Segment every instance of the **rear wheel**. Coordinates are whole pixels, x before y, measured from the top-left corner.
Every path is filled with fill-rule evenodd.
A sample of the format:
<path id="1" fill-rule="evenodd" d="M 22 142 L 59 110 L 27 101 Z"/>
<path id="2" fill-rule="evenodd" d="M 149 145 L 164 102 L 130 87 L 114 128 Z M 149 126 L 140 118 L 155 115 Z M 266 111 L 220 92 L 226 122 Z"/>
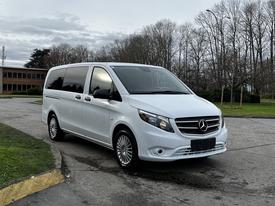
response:
<path id="1" fill-rule="evenodd" d="M 117 132 L 114 138 L 114 147 L 116 158 L 120 166 L 124 169 L 136 169 L 139 163 L 138 152 L 137 144 L 134 136 L 131 131 L 123 129 Z"/>
<path id="2" fill-rule="evenodd" d="M 54 141 L 58 141 L 63 139 L 64 137 L 64 133 L 61 129 L 59 125 L 58 120 L 55 114 L 51 114 L 49 118 L 48 125 L 48 130 L 50 139 Z"/>

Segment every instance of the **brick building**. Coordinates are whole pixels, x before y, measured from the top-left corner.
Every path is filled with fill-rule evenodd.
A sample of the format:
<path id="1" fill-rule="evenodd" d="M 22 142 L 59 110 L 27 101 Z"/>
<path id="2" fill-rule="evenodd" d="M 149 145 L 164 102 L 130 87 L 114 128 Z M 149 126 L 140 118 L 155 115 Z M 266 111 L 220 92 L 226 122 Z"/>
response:
<path id="1" fill-rule="evenodd" d="M 32 68 L 4 67 L 0 67 L 0 94 L 7 94 L 15 92 L 26 92 L 28 89 L 38 87 L 38 88 L 42 88 L 44 84 L 44 82 L 47 72 L 47 70 L 43 69 Z"/>

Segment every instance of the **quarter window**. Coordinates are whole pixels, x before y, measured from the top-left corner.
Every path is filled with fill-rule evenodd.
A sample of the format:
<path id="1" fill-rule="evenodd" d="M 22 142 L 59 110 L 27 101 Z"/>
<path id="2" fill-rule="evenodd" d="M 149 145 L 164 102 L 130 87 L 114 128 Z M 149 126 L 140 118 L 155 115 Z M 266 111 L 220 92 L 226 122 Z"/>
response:
<path id="1" fill-rule="evenodd" d="M 50 72 L 49 76 L 47 80 L 46 87 L 48 89 L 61 90 L 62 88 L 62 86 L 64 78 L 65 70 L 63 69 L 57 69 L 59 70 L 55 70 L 51 72 Z"/>
<path id="2" fill-rule="evenodd" d="M 84 89 L 85 82 L 86 78 L 87 70 L 88 72 L 88 67 L 78 67 L 74 68 L 68 68 L 66 71 L 62 89 L 66 91 L 74 92 L 79 93 L 83 93 Z"/>

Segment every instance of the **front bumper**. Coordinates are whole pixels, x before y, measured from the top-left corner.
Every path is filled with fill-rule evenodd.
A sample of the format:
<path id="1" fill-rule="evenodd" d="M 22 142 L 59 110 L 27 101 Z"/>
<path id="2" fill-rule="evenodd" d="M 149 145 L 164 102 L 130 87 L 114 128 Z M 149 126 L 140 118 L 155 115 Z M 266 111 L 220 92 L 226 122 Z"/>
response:
<path id="1" fill-rule="evenodd" d="M 183 134 L 178 130 L 173 133 L 166 132 L 159 129 L 152 130 L 152 126 L 148 125 L 149 128 L 142 130 L 139 135 L 138 142 L 139 157 L 141 160 L 162 162 L 166 162 L 179 160 L 184 159 L 198 158 L 210 156 L 222 153 L 226 151 L 227 138 L 228 134 L 226 127 L 221 128 L 216 133 L 204 135 L 195 135 L 189 136 Z M 216 137 L 216 144 L 215 148 L 207 150 L 197 151 L 191 151 L 191 140 L 198 139 L 204 139 L 211 138 Z"/>

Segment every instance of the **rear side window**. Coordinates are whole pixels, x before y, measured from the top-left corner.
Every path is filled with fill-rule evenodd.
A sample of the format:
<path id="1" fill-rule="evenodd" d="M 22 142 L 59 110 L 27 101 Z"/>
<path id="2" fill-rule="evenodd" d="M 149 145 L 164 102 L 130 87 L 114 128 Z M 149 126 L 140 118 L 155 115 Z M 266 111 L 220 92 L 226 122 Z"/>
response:
<path id="1" fill-rule="evenodd" d="M 49 77 L 47 79 L 46 88 L 48 89 L 61 90 L 62 88 L 62 86 L 64 78 L 65 70 L 63 69 L 57 69 L 59 70 L 55 70 L 51 72 L 50 71 Z"/>
<path id="2" fill-rule="evenodd" d="M 76 67 L 74 68 L 70 68 L 66 69 L 66 71 L 62 89 L 66 91 L 74 92 L 79 93 L 83 93 L 86 78 L 87 70 L 88 72 L 88 67 Z"/>

